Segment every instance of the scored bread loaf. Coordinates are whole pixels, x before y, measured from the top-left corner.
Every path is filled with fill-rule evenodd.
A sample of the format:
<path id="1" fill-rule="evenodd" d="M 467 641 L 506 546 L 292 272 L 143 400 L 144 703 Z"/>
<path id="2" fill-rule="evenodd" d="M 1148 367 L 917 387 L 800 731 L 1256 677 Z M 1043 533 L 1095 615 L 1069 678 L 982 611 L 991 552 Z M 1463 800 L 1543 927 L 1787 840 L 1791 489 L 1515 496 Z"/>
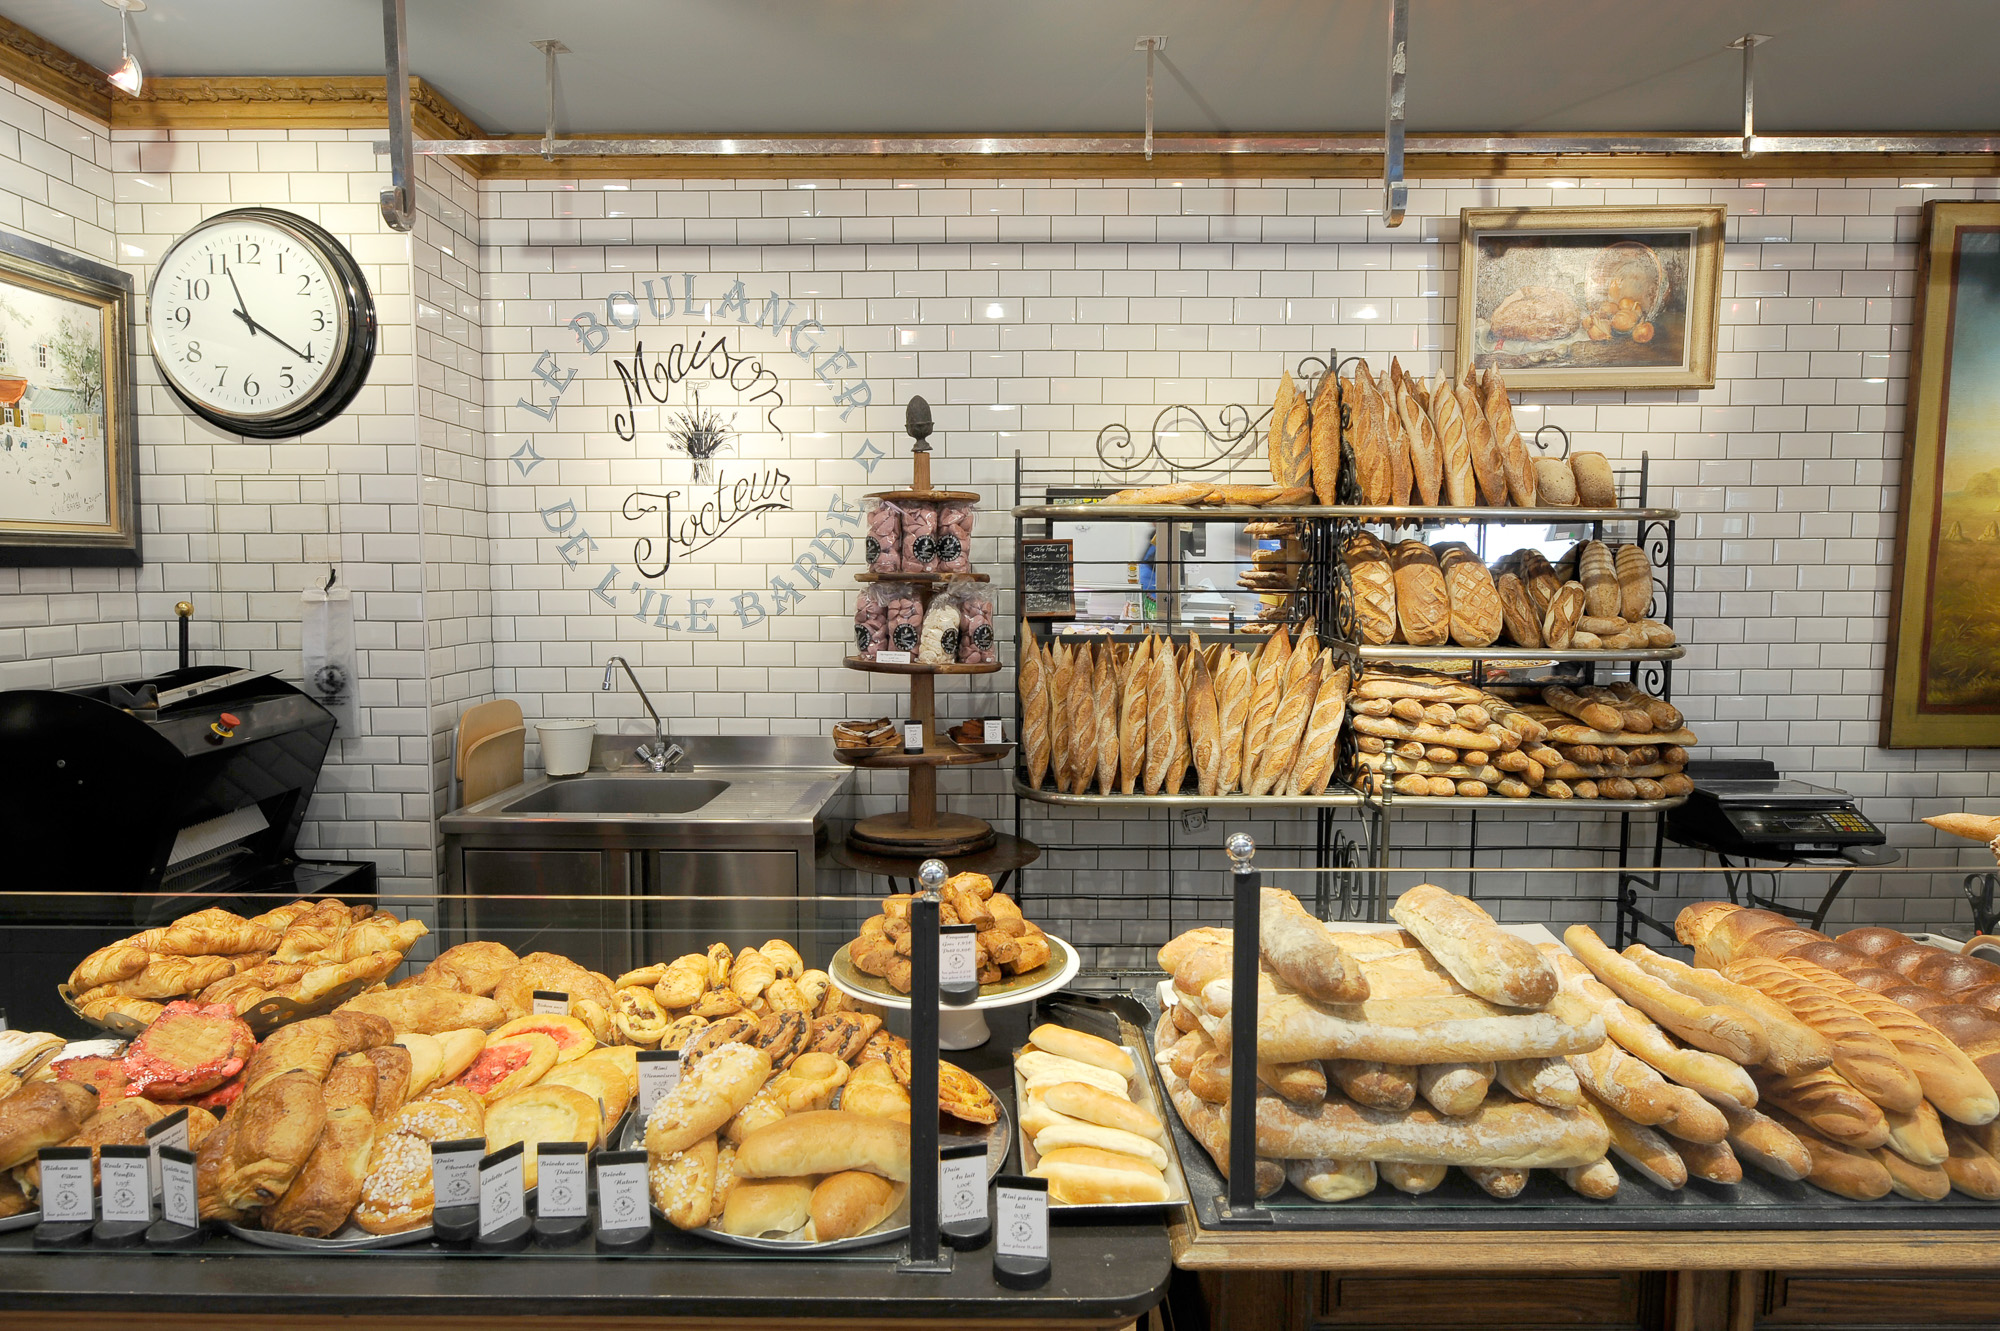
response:
<path id="1" fill-rule="evenodd" d="M 1391 1065 L 1375 1060 L 1331 1058 L 1323 1061 L 1325 1070 L 1348 1098 L 1363 1106 L 1399 1112 L 1410 1108 L 1416 1097 L 1415 1071 L 1412 1067 Z"/>
<path id="2" fill-rule="evenodd" d="M 1622 606 L 1622 594 L 1613 557 L 1603 542 L 1592 540 L 1583 543 L 1577 555 L 1577 577 L 1584 589 L 1586 613 L 1594 616 L 1618 617 Z"/>
<path id="3" fill-rule="evenodd" d="M 1446 583 L 1449 606 L 1449 633 L 1453 642 L 1466 647 L 1485 647 L 1497 641 L 1503 620 L 1502 605 L 1490 572 L 1467 547 L 1458 542 L 1443 547 L 1440 560 Z"/>
<path id="4" fill-rule="evenodd" d="M 1345 716 L 1346 701 L 1351 678 L 1351 667 L 1345 663 L 1334 667 L 1330 648 L 1322 651 L 1321 681 L 1285 793 L 1303 795 L 1323 793 L 1330 783 L 1336 756 L 1336 741 Z"/>
<path id="5" fill-rule="evenodd" d="M 1497 372 L 1488 371 L 1482 387 L 1482 400 L 1500 457 L 1509 497 L 1516 507 L 1535 507 L 1537 503 L 1537 476 L 1515 421 L 1507 388 Z"/>
<path id="6" fill-rule="evenodd" d="M 1120 791 L 1127 795 L 1135 793 L 1144 779 L 1147 754 L 1146 742 L 1148 714 L 1147 687 L 1150 678 L 1151 646 L 1157 640 L 1149 636 L 1140 643 L 1126 663 L 1121 691 L 1118 733 L 1119 747 Z"/>
<path id="7" fill-rule="evenodd" d="M 1391 476 L 1390 503 L 1405 506 L 1411 502 L 1414 478 L 1411 458 L 1409 433 L 1398 405 L 1397 395 L 1403 376 L 1399 362 L 1392 358 L 1390 369 L 1378 382 L 1383 399 Z"/>
<path id="8" fill-rule="evenodd" d="M 1364 363 L 1357 363 L 1353 379 L 1358 408 L 1354 416 L 1350 444 L 1355 466 L 1355 478 L 1365 503 L 1380 505 L 1392 503 L 1393 482 L 1387 409 L 1383 394 Z"/>
<path id="9" fill-rule="evenodd" d="M 1809 1123 L 1779 1107 L 1769 1116 L 1804 1143 L 1810 1159 L 1808 1181 L 1823 1189 L 1853 1200 L 1875 1200 L 1887 1195 L 1893 1186 L 1889 1172 L 1876 1157 L 1871 1148 L 1860 1148 L 1851 1143 L 1839 1141 L 1813 1129 Z"/>
<path id="10" fill-rule="evenodd" d="M 1787 1077 L 1762 1071 L 1756 1078 L 1763 1108 L 1782 1108 L 1813 1127 L 1817 1132 L 1865 1150 L 1886 1144 L 1890 1134 L 1888 1120 L 1882 1109 L 1833 1068 Z"/>
<path id="11" fill-rule="evenodd" d="M 1415 646 L 1439 646 L 1448 641 L 1450 630 L 1450 602 L 1441 567 L 1432 551 L 1421 541 L 1410 539 L 1398 543 L 1392 551 L 1390 560 L 1396 585 L 1396 603 L 1398 619 L 1405 641 Z"/>
<path id="12" fill-rule="evenodd" d="M 1622 617 L 1635 623 L 1644 619 L 1652 598 L 1653 589 L 1651 568 L 1643 551 L 1635 544 L 1620 544 L 1614 552 L 1614 566 L 1621 593 Z"/>
<path id="13" fill-rule="evenodd" d="M 1574 476 L 1566 459 L 1538 458 L 1534 460 L 1539 504 L 1545 507 L 1577 507 L 1579 500 Z"/>
<path id="14" fill-rule="evenodd" d="M 1503 623 L 1508 639 L 1518 645 L 1528 647 L 1542 647 L 1540 626 L 1541 616 L 1520 578 L 1512 571 L 1501 573 L 1495 580 L 1495 591 L 1499 600 Z"/>
<path id="15" fill-rule="evenodd" d="M 1810 1170 L 1811 1160 L 1806 1148 L 1797 1136 L 1765 1114 L 1755 1109 L 1720 1107 L 1728 1125 L 1728 1142 L 1738 1155 L 1777 1177 L 1791 1182 L 1803 1179 Z"/>
<path id="16" fill-rule="evenodd" d="M 1324 506 L 1338 503 L 1338 482 L 1340 455 L 1341 379 L 1330 369 L 1321 378 L 1311 403 L 1310 416 L 1310 482 L 1317 501 Z"/>
<path id="17" fill-rule="evenodd" d="M 1636 943 L 1628 946 L 1623 955 L 1645 972 L 1703 1003 L 1728 1004 L 1753 1014 L 1764 1028 L 1768 1046 L 1767 1059 L 1775 1071 L 1788 1075 L 1816 1070 L 1831 1065 L 1833 1053 L 1831 1042 L 1776 1001 L 1754 989 L 1730 981 L 1718 972 L 1690 967 Z"/>
<path id="18" fill-rule="evenodd" d="M 1477 486 L 1461 403 L 1450 380 L 1441 378 L 1429 393 L 1432 415 L 1437 430 L 1442 466 L 1443 501 L 1453 507 L 1470 507 L 1478 504 Z"/>
<path id="19" fill-rule="evenodd" d="M 1254 680 L 1249 657 L 1232 649 L 1225 653 L 1221 675 L 1216 680 L 1218 704 L 1218 732 L 1222 746 L 1222 764 L 1218 787 L 1219 794 L 1231 794 L 1239 788 L 1242 771 L 1244 735 L 1249 715 Z"/>
<path id="20" fill-rule="evenodd" d="M 1121 751 L 1118 729 L 1119 711 L 1117 673 L 1113 658 L 1112 644 L 1104 642 L 1097 645 L 1095 668 L 1092 681 L 1096 746 L 1095 779 L 1099 795 L 1107 795 L 1113 792 L 1118 780 Z"/>
<path id="21" fill-rule="evenodd" d="M 1476 386 L 1469 379 L 1461 381 L 1457 388 L 1457 398 L 1464 422 L 1471 465 L 1476 479 L 1481 503 L 1491 507 L 1504 507 L 1509 502 L 1505 470 Z"/>
<path id="22" fill-rule="evenodd" d="M 1322 667 L 1313 659 L 1302 682 L 1288 688 L 1273 717 L 1271 729 L 1245 793 L 1256 796 L 1268 794 L 1289 775 L 1320 687 Z M 1294 658 L 1305 658 L 1306 651 L 1294 652 Z"/>
<path id="23" fill-rule="evenodd" d="M 1281 627 L 1265 641 L 1256 661 L 1251 700 L 1244 732 L 1242 761 L 1240 771 L 1240 787 L 1248 791 L 1280 703 L 1291 650 L 1287 629 Z"/>
<path id="24" fill-rule="evenodd" d="M 1684 1161 L 1667 1138 L 1652 1128 L 1632 1122 L 1608 1106 L 1586 1096 L 1585 1112 L 1593 1116 L 1605 1128 L 1610 1149 L 1641 1175 L 1659 1187 L 1672 1191 L 1685 1186 L 1687 1171 Z"/>
<path id="25" fill-rule="evenodd" d="M 1468 991 L 1500 1006 L 1531 1010 L 1543 1008 L 1554 998 L 1560 985 L 1554 970 L 1533 944 L 1500 928 L 1477 903 L 1430 884 L 1421 884 L 1401 894 L 1390 912 L 1393 919 L 1421 943 L 1447 972 Z"/>
<path id="26" fill-rule="evenodd" d="M 1397 404 L 1404 423 L 1409 449 L 1413 480 L 1413 503 L 1429 506 L 1437 506 L 1443 493 L 1444 457 L 1435 425 L 1420 396 L 1422 389 L 1405 376 L 1399 386 Z"/>
<path id="27" fill-rule="evenodd" d="M 1203 796 L 1219 795 L 1224 763 L 1215 685 L 1205 660 L 1197 651 L 1194 655 L 1194 682 L 1189 692 L 1186 713 L 1193 765 L 1197 776 L 1197 792 Z"/>
<path id="28" fill-rule="evenodd" d="M 1553 650 L 1569 650 L 1574 640 L 1576 625 L 1584 610 L 1586 599 L 1585 590 L 1579 582 L 1563 582 L 1550 597 L 1541 627 L 1543 645 Z"/>
<path id="29" fill-rule="evenodd" d="M 1757 1104 L 1757 1089 L 1748 1072 L 1724 1057 L 1676 1045 L 1650 1020 L 1599 982 L 1582 963 L 1555 944 L 1544 944 L 1541 950 L 1552 959 L 1562 978 L 1564 996 L 1574 994 L 1603 1021 L 1608 1035 L 1625 1049 L 1652 1066 L 1665 1077 L 1720 1104 L 1749 1108 Z"/>
<path id="30" fill-rule="evenodd" d="M 1374 534 L 1363 531 L 1350 538 L 1343 551 L 1354 595 L 1356 621 L 1363 643 L 1380 646 L 1393 641 L 1398 627 L 1395 578 L 1387 550 Z"/>
<path id="31" fill-rule="evenodd" d="M 1732 1005 L 1707 1003 L 1691 997 L 1646 972 L 1624 956 L 1610 949 L 1589 926 L 1578 924 L 1565 931 L 1563 937 L 1570 950 L 1613 992 L 1685 1042 L 1747 1066 L 1765 1061 L 1769 1053 L 1769 1039 L 1760 1020 L 1754 1014 Z"/>
<path id="32" fill-rule="evenodd" d="M 1051 753 L 1050 708 L 1050 683 L 1047 658 L 1031 634 L 1023 634 L 1021 655 L 1017 681 L 1023 710 L 1022 743 L 1030 787 L 1039 790 L 1048 771 Z"/>
<path id="33" fill-rule="evenodd" d="M 1724 977 L 1768 995 L 1827 1038 L 1833 1044 L 1833 1068 L 1878 1105 L 1904 1113 L 1912 1112 L 1923 1093 L 1919 1080 L 1902 1059 L 1895 1045 L 1850 1005 L 1797 972 L 1769 958 L 1741 957 L 1724 967 Z"/>

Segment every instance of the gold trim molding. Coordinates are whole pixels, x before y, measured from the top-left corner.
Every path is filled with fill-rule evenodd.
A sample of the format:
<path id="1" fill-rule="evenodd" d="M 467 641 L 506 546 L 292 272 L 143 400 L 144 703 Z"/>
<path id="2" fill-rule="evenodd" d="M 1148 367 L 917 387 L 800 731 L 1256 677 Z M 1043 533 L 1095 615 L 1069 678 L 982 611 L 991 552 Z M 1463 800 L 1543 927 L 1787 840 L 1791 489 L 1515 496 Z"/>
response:
<path id="1" fill-rule="evenodd" d="M 115 129 L 339 128 L 376 129 L 387 125 L 386 80 L 378 76 L 316 76 L 310 77 L 251 76 L 149 78 L 141 97 L 118 96 L 111 107 L 110 124 Z M 459 138 L 484 133 L 468 117 L 422 78 L 412 77 L 412 120 L 418 137 Z"/>
<path id="2" fill-rule="evenodd" d="M 111 118 L 112 91 L 101 71 L 36 33 L 4 18 L 0 18 L 0 75 L 26 87 L 83 116 L 108 124 Z"/>

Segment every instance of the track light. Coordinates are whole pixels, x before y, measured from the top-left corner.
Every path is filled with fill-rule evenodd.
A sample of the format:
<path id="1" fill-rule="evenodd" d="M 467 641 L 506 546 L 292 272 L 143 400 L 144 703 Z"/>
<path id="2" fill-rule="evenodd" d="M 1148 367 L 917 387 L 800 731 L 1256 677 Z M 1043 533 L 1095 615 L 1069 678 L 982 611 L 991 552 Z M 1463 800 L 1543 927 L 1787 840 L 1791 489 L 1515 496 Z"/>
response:
<path id="1" fill-rule="evenodd" d="M 144 73 L 139 61 L 129 50 L 129 13 L 134 10 L 144 11 L 147 7 L 146 0 L 102 0 L 108 5 L 119 10 L 121 14 L 121 62 L 107 75 L 108 83 L 136 98 L 143 89 Z"/>

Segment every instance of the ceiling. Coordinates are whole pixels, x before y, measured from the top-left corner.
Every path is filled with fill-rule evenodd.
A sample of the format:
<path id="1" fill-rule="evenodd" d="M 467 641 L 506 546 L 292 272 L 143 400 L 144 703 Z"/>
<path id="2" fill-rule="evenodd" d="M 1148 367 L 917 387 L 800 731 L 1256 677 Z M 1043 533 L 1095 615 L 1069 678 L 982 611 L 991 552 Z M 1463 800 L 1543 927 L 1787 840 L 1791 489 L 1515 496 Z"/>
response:
<path id="1" fill-rule="evenodd" d="M 1156 127 L 1167 132 L 1363 131 L 1381 127 L 1388 0 L 584 0 L 407 0 L 411 66 L 489 132 L 540 132 L 544 113 L 542 58 L 529 42 L 554 37 L 568 45 L 558 85 L 558 132 L 682 134 L 1134 131 L 1142 122 L 1144 55 L 1132 49 L 1138 35 L 1168 36 L 1156 79 Z M 1748 30 L 1772 35 L 1756 56 L 1760 133 L 2000 130 L 2000 81 L 1992 77 L 1992 53 L 2000 47 L 2000 5 L 1982 0 L 1412 0 L 1409 24 L 1408 126 L 1414 131 L 1740 131 L 1741 56 L 1725 44 Z M 133 18 L 134 42 L 149 75 L 368 74 L 382 71 L 381 5 L 375 0 L 153 0 Z M 119 59 L 118 15 L 100 0 L 0 0 L 0 13 L 104 69 Z"/>

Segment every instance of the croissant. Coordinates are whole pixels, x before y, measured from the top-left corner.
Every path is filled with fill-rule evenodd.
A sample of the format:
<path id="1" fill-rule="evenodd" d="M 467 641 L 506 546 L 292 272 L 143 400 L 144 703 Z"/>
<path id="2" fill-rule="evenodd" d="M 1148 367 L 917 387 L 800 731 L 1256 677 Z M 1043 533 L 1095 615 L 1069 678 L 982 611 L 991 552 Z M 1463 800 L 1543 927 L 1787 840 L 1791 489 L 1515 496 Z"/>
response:
<path id="1" fill-rule="evenodd" d="M 778 976 L 777 969 L 770 958 L 752 948 L 745 947 L 736 955 L 728 982 L 729 987 L 745 1005 L 752 1003 Z"/>
<path id="2" fill-rule="evenodd" d="M 185 958 L 272 950 L 278 943 L 276 932 L 220 908 L 212 907 L 186 916 L 170 925 L 145 931 L 129 941 L 151 953 Z"/>

